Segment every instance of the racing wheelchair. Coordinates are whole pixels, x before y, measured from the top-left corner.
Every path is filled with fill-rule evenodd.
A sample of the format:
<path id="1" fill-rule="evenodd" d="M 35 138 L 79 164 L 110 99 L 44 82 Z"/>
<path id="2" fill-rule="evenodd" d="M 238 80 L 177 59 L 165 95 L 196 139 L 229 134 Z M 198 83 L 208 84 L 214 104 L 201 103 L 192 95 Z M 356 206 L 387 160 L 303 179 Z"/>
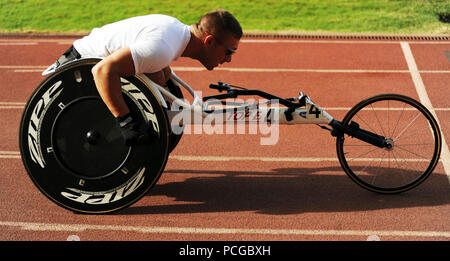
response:
<path id="1" fill-rule="evenodd" d="M 45 196 L 58 205 L 75 212 L 96 214 L 113 212 L 128 207 L 143 197 L 157 182 L 164 170 L 170 153 L 181 139 L 186 122 L 173 122 L 173 118 L 192 119 L 197 117 L 180 117 L 180 115 L 198 115 L 200 119 L 213 115 L 230 115 L 221 118 L 236 121 L 236 114 L 241 111 L 246 125 L 253 120 L 270 124 L 314 124 L 327 131 L 336 139 L 337 158 L 344 172 L 358 185 L 373 192 L 388 194 L 404 192 L 417 186 L 428 178 L 438 163 L 441 150 L 441 135 L 437 121 L 426 107 L 412 98 L 397 94 L 381 94 L 363 100 L 349 110 L 342 121 L 338 121 L 304 94 L 291 98 L 283 98 L 258 90 L 254 90 L 219 82 L 209 87 L 223 93 L 201 99 L 191 87 L 173 73 L 167 87 L 159 86 L 143 75 L 121 78 L 123 96 L 131 112 L 150 125 L 159 136 L 152 143 L 128 146 L 124 142 L 113 116 L 104 104 L 96 89 L 91 70 L 100 59 L 84 58 L 66 64 L 50 74 L 35 90 L 27 102 L 20 123 L 19 143 L 22 161 L 33 183 Z M 254 104 L 240 103 L 218 109 L 211 109 L 218 104 L 223 104 L 227 99 L 254 95 L 265 100 Z M 181 87 L 192 96 L 192 103 L 185 101 Z"/>

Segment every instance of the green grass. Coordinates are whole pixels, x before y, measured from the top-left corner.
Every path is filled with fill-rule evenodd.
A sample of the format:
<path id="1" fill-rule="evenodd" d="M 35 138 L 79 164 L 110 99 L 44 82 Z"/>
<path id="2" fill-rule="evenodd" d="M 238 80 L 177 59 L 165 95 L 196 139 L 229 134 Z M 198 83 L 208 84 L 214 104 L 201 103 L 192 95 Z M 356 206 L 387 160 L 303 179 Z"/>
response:
<path id="1" fill-rule="evenodd" d="M 138 1 L 114 0 L 0 0 L 0 31 L 7 32 L 77 32 L 84 33 L 89 32 L 92 28 L 129 17 L 154 13 L 160 13 L 174 16 L 186 24 L 190 24 L 196 22 L 200 16 L 208 11 L 218 8 L 227 9 L 237 17 L 245 32 L 326 32 L 349 33 L 427 34 L 450 34 L 450 24 L 442 22 L 439 18 L 446 17 L 450 14 L 450 0 L 296 0 L 246 0 L 242 1 L 232 0 L 225 1 L 215 0 L 202 1 L 198 0 L 189 1 L 171 0 L 142 0 Z"/>

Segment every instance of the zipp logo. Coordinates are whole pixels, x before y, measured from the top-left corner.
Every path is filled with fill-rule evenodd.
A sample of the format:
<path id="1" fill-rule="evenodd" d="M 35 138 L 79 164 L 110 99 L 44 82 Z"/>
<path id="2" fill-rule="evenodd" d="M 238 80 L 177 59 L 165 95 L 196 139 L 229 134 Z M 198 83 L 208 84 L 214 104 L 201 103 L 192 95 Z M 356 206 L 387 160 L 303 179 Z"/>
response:
<path id="1" fill-rule="evenodd" d="M 144 94 L 135 86 L 133 84 L 122 78 L 121 80 L 122 82 L 122 86 L 123 90 L 125 90 L 127 95 L 131 98 L 133 98 L 137 103 L 137 104 L 141 109 L 141 110 L 144 114 L 147 120 L 151 122 L 154 129 L 158 134 L 159 132 L 159 127 L 157 118 L 151 105 L 150 102 Z"/>
<path id="2" fill-rule="evenodd" d="M 40 126 L 41 122 L 44 117 L 46 111 L 51 103 L 61 92 L 63 88 L 60 88 L 62 81 L 58 81 L 45 92 L 37 103 L 32 112 L 28 128 L 28 142 L 29 150 L 32 160 L 43 168 L 45 168 L 45 164 L 40 147 Z"/>
<path id="3" fill-rule="evenodd" d="M 134 178 L 131 179 L 126 183 L 118 188 L 109 191 L 99 192 L 94 192 L 84 191 L 73 188 L 66 188 L 69 192 L 61 191 L 61 195 L 69 199 L 80 203 L 97 205 L 100 204 L 106 204 L 114 202 L 124 198 L 132 193 L 136 190 L 143 184 L 144 180 L 145 166 L 142 169 L 138 171 Z"/>

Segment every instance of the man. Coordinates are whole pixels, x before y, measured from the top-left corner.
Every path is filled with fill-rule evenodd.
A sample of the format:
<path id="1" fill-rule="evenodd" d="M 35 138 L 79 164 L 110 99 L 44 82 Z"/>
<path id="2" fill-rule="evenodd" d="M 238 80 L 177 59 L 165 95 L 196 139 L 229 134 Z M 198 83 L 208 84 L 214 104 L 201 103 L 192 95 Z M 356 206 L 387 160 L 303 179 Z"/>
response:
<path id="1" fill-rule="evenodd" d="M 102 99 L 110 111 L 115 117 L 127 145 L 148 141 L 148 134 L 142 124 L 133 118 L 122 96 L 120 77 L 144 73 L 153 81 L 160 85 L 164 85 L 170 77 L 171 72 L 170 63 L 180 57 L 188 57 L 199 61 L 206 69 L 211 70 L 225 62 L 231 62 L 232 56 L 237 50 L 242 33 L 241 26 L 234 16 L 227 11 L 219 9 L 205 14 L 197 23 L 190 26 L 184 24 L 172 17 L 161 15 L 150 15 L 131 18 L 93 29 L 89 35 L 74 42 L 72 47 L 59 59 L 57 63 L 63 63 L 81 57 L 105 57 L 92 70 L 96 86 Z"/>

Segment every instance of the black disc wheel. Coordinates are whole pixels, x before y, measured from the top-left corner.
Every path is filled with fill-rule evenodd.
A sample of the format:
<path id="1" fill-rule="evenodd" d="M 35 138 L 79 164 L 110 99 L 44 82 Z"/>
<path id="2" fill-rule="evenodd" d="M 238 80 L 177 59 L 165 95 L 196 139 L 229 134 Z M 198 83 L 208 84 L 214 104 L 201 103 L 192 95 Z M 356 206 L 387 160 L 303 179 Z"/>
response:
<path id="1" fill-rule="evenodd" d="M 419 102 L 406 96 L 394 94 L 386 94 L 372 97 L 362 101 L 351 109 L 344 118 L 342 124 L 349 125 L 352 121 L 358 123 L 360 128 L 384 136 L 388 146 L 382 149 L 346 135 L 337 136 L 337 152 L 340 163 L 346 173 L 354 182 L 366 189 L 380 193 L 398 193 L 412 189 L 427 179 L 437 165 L 440 156 L 441 146 L 441 135 L 437 122 L 431 113 Z"/>
<path id="2" fill-rule="evenodd" d="M 99 59 L 83 59 L 69 64 L 43 81 L 34 92 L 27 103 L 21 119 L 19 143 L 23 163 L 32 181 L 44 195 L 57 204 L 72 211 L 84 213 L 105 213 L 115 211 L 129 206 L 144 196 L 157 181 L 165 168 L 168 156 L 169 133 L 167 116 L 157 100 L 145 83 L 137 76 L 121 78 L 123 97 L 133 115 L 152 126 L 159 136 L 152 143 L 126 146 L 114 118 L 98 94 L 91 71 Z"/>

